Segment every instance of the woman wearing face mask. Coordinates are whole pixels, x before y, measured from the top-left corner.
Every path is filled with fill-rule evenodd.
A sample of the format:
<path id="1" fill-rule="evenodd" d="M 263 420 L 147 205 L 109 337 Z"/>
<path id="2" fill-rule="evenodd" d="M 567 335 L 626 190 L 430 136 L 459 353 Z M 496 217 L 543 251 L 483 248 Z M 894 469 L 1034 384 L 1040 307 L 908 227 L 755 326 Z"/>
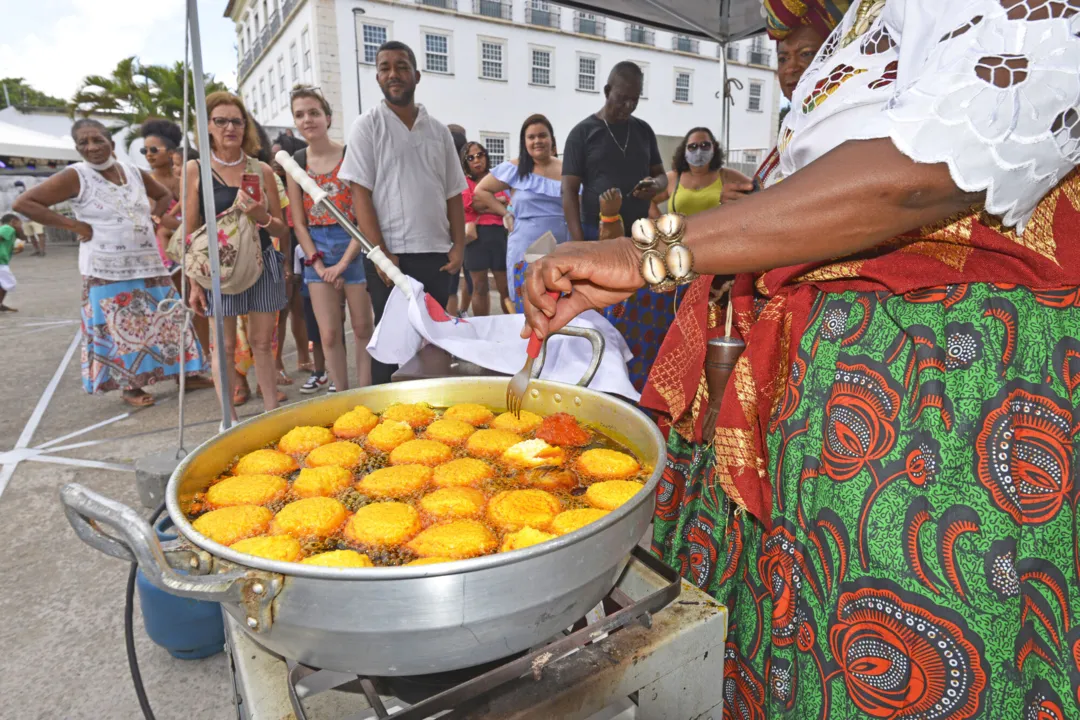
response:
<path id="1" fill-rule="evenodd" d="M 310 293 L 331 381 L 328 391 L 349 389 L 347 357 L 342 329 L 343 313 L 342 298 L 348 306 L 356 348 L 357 380 L 359 388 L 371 384 L 371 360 L 365 347 L 373 331 L 373 314 L 367 289 L 363 258 L 358 254 L 350 261 L 345 257 L 352 238 L 334 219 L 289 177 L 288 192 L 293 208 L 294 231 L 305 255 L 304 281 Z M 309 146 L 295 155 L 296 162 L 329 194 L 328 199 L 352 221 L 356 223 L 349 184 L 338 177 L 346 147 L 331 140 L 328 133 L 332 119 L 330 105 L 322 95 L 312 88 L 298 88 L 292 91 L 291 104 L 295 125 Z"/>
<path id="2" fill-rule="evenodd" d="M 706 127 L 698 127 L 689 131 L 673 155 L 672 170 L 667 173 L 668 181 L 667 188 L 652 199 L 650 217 L 660 217 L 659 204 L 667 199 L 669 212 L 676 212 L 686 215 L 692 215 L 739 198 L 753 190 L 752 180 L 739 172 L 722 167 L 722 154 L 713 133 Z"/>
<path id="3" fill-rule="evenodd" d="M 558 243 L 567 242 L 569 235 L 562 207 L 562 160 L 558 157 L 551 123 L 545 116 L 537 114 L 527 118 L 521 128 L 519 157 L 502 163 L 485 176 L 476 186 L 473 197 L 473 206 L 477 212 L 494 214 L 503 218 L 503 223 L 509 232 L 506 265 L 509 270 L 524 259 L 526 249 L 546 232 L 551 231 Z M 496 193 L 514 190 L 514 213 L 496 197 Z M 511 300 L 516 299 L 512 286 L 509 290 Z"/>
<path id="4" fill-rule="evenodd" d="M 101 122 L 81 118 L 71 127 L 76 149 L 84 160 L 60 172 L 18 197 L 13 209 L 41 224 L 73 231 L 80 239 L 78 270 L 83 277 L 82 330 L 83 334 L 82 375 L 84 389 L 93 395 L 122 388 L 124 401 L 135 408 L 153 405 L 155 400 L 142 387 L 182 372 L 197 372 L 203 369 L 202 352 L 194 336 L 188 335 L 186 345 L 180 346 L 181 326 L 175 315 L 158 313 L 158 302 L 178 297 L 157 250 L 150 213 L 163 214 L 173 200 L 171 193 L 147 173 L 115 158 L 112 139 Z M 55 213 L 50 207 L 70 200 L 75 220 Z"/>

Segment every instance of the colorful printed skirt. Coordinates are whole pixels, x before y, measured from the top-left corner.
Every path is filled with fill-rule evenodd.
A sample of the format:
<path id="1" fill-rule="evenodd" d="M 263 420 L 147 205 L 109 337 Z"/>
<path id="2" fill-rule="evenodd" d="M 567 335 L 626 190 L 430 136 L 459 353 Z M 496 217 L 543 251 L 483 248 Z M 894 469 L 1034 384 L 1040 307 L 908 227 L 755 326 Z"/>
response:
<path id="1" fill-rule="evenodd" d="M 84 389 L 89 393 L 103 393 L 118 389 L 141 388 L 181 372 L 181 323 L 175 315 L 158 313 L 157 306 L 161 300 L 179 297 L 169 276 L 163 276 L 118 282 L 83 277 L 83 303 L 81 313 L 83 341 L 82 356 L 82 377 Z M 183 354 L 184 372 L 200 372 L 204 366 L 202 352 L 193 332 L 189 332 Z"/>
<path id="2" fill-rule="evenodd" d="M 1074 437 L 1080 427 L 1080 287 L 1040 293 L 1017 287 L 970 284 L 921 291 L 903 296 L 851 292 L 821 296 L 818 318 L 808 327 L 770 425 L 768 470 L 774 486 L 772 529 L 733 507 L 714 480 L 713 448 L 687 444 L 673 431 L 659 497 L 652 550 L 696 585 L 727 604 L 731 614 L 725 675 L 725 718 L 933 718 L 1080 718 L 1080 617 L 1080 560 L 1077 542 Z"/>
<path id="3" fill-rule="evenodd" d="M 643 389 L 666 333 L 674 321 L 678 298 L 682 293 L 656 293 L 644 287 L 623 302 L 605 309 L 604 314 L 625 339 L 633 355 L 633 359 L 626 364 L 631 382 L 639 392 Z"/>

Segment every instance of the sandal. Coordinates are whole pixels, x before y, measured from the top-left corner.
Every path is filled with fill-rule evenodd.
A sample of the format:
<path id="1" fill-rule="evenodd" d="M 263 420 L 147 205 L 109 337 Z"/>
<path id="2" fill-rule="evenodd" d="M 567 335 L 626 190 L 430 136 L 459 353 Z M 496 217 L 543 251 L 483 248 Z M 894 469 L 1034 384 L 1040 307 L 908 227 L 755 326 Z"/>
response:
<path id="1" fill-rule="evenodd" d="M 215 387 L 212 379 L 200 374 L 194 374 L 186 377 L 185 382 L 185 392 Z M 177 379 L 177 384 L 179 384 L 179 379 Z"/>
<path id="2" fill-rule="evenodd" d="M 239 384 L 234 388 L 232 400 L 234 407 L 242 406 L 250 400 L 250 388 L 245 382 Z"/>
<path id="3" fill-rule="evenodd" d="M 288 397 L 285 392 L 277 389 L 277 402 L 282 403 L 287 401 Z M 257 394 L 259 398 L 263 397 L 263 395 L 261 387 L 257 387 Z"/>
<path id="4" fill-rule="evenodd" d="M 284 369 L 278 370 L 278 376 L 276 384 L 280 386 L 289 386 L 294 384 L 293 379 L 288 376 Z"/>
<path id="5" fill-rule="evenodd" d="M 0 312 L 18 312 L 18 310 L 14 308 L 4 305 L 0 304 Z"/>
<path id="6" fill-rule="evenodd" d="M 297 368 L 298 372 L 314 372 L 315 369 L 313 361 L 309 361 L 304 363 L 298 363 Z"/>
<path id="7" fill-rule="evenodd" d="M 124 390 L 122 394 L 123 401 L 130 406 L 137 408 L 142 408 L 151 406 L 155 404 L 155 398 L 141 389 Z"/>

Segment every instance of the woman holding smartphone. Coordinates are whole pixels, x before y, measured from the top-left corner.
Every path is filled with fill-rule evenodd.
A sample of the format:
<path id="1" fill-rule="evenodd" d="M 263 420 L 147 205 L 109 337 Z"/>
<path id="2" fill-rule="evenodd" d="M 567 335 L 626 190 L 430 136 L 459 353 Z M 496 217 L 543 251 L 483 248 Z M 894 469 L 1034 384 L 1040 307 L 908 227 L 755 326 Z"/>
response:
<path id="1" fill-rule="evenodd" d="M 356 346 L 357 381 L 359 388 L 371 384 L 371 362 L 366 347 L 373 331 L 374 320 L 366 283 L 363 258 L 359 255 L 349 263 L 344 258 L 352 237 L 336 221 L 289 177 L 287 191 L 293 211 L 294 233 L 305 254 L 304 281 L 309 291 L 331 380 L 330 391 L 349 389 L 347 361 L 343 337 L 342 296 L 347 304 Z M 294 154 L 294 159 L 328 194 L 329 198 L 352 222 L 356 222 L 348 183 L 337 177 L 346 151 L 344 146 L 331 140 L 327 134 L 332 121 L 330 104 L 313 88 L 298 87 L 291 92 L 291 104 L 295 125 L 309 147 Z"/>
<path id="2" fill-rule="evenodd" d="M 247 334 L 265 410 L 274 410 L 279 404 L 273 346 L 278 313 L 286 303 L 283 257 L 274 247 L 271 237 L 288 238 L 289 228 L 283 219 L 278 192 L 272 169 L 256 157 L 260 149 L 260 142 L 254 122 L 239 98 L 225 91 L 210 94 L 206 100 L 209 123 L 211 158 L 189 162 L 187 168 L 187 214 L 194 228 L 204 224 L 208 209 L 204 208 L 200 185 L 199 162 L 210 162 L 213 179 L 214 214 L 224 212 L 235 204 L 258 228 L 263 264 L 263 274 L 252 287 L 240 293 L 222 296 L 221 308 L 214 307 L 212 295 L 195 283 L 191 285 L 191 306 L 196 312 L 213 316 L 219 313 L 224 317 L 225 348 L 214 348 L 213 372 L 219 385 L 217 353 L 223 351 L 231 361 L 236 355 L 238 317 L 247 315 Z M 237 418 L 234 405 L 239 391 L 242 400 L 244 387 L 237 384 L 230 403 L 233 420 Z"/>

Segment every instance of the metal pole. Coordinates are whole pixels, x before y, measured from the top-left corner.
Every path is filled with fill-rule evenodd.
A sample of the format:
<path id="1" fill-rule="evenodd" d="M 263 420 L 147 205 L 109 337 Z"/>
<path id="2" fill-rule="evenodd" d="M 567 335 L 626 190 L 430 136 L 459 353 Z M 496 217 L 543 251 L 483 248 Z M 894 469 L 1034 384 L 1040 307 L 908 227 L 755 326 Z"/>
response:
<path id="1" fill-rule="evenodd" d="M 180 305 L 183 321 L 181 339 L 181 370 L 179 378 L 178 417 L 178 459 L 187 454 L 184 445 L 185 423 L 186 364 L 184 354 L 190 330 L 191 312 L 186 303 L 186 278 L 182 256 L 180 271 Z M 183 69 L 184 73 L 183 86 L 182 148 L 181 193 L 179 200 L 181 212 L 181 238 L 187 239 L 187 210 L 186 206 L 187 182 L 186 166 L 188 153 L 189 111 L 190 33 L 185 27 L 185 43 Z M 187 249 L 186 242 L 182 242 L 183 254 Z"/>
<path id="2" fill-rule="evenodd" d="M 191 60 L 194 87 L 197 131 L 200 157 L 200 186 L 206 211 L 204 220 L 208 236 L 212 239 L 217 237 L 217 231 L 211 169 L 211 153 L 209 142 L 208 122 L 197 5 L 196 0 L 187 0 L 187 12 L 191 41 Z M 222 314 L 219 249 L 217 242 L 212 241 L 208 243 L 211 268 L 214 315 L 214 340 L 217 352 L 219 398 L 222 412 L 222 429 L 228 429 L 231 425 L 231 382 L 233 358 L 225 358 L 224 322 Z"/>

